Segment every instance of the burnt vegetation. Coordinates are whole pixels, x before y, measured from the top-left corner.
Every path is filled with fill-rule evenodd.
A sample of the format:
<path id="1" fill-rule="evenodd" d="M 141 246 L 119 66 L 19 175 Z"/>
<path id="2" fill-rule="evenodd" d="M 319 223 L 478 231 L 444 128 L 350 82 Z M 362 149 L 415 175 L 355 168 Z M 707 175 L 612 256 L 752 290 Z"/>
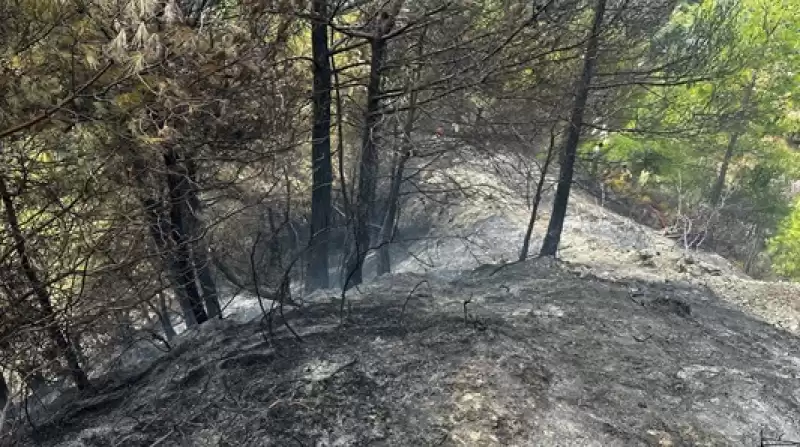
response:
<path id="1" fill-rule="evenodd" d="M 440 322 L 421 314 L 434 286 L 424 277 L 401 293 L 401 308 L 380 299 L 369 311 L 354 309 L 349 297 L 409 259 L 432 271 L 434 262 L 408 248 L 421 243 L 476 245 L 472 234 L 432 232 L 434 221 L 464 202 L 499 203 L 504 187 L 525 207 L 522 232 L 505 259 L 561 258 L 575 193 L 674 240 L 685 269 L 696 268 L 692 251 L 709 251 L 727 257 L 742 275 L 767 280 L 800 278 L 800 214 L 794 201 L 800 179 L 798 83 L 799 1 L 553 0 L 220 1 L 0 0 L 0 435 L 10 442 L 48 438 L 64 424 L 118 405 L 126 387 L 159 373 L 164 359 L 115 383 L 116 360 L 145 343 L 176 360 L 204 327 L 222 328 L 239 295 L 253 297 L 260 314 L 257 325 L 245 327 L 261 338 L 259 349 L 244 347 L 234 334 L 223 334 L 237 356 L 228 358 L 215 347 L 209 354 L 221 369 L 259 372 L 259 365 L 270 364 L 267 408 L 248 424 L 282 422 L 264 432 L 279 446 L 319 438 L 298 434 L 286 418 L 315 417 L 312 411 L 293 409 L 293 399 L 343 400 L 320 409 L 349 405 L 347 393 L 367 393 L 352 412 L 384 411 L 374 377 L 348 370 L 359 360 L 341 357 L 323 376 L 281 383 L 281 373 L 351 337 L 362 347 L 370 344 L 354 325 L 371 323 L 370 336 L 419 335 L 442 323 L 445 339 L 462 337 L 461 319 L 484 332 L 498 316 L 472 315 L 472 300 L 461 296 L 464 313 Z M 219 384 L 202 358 L 187 353 L 196 363 L 167 386 L 201 389 L 206 384 L 244 415 L 254 393 L 243 376 Z M 157 438 L 115 439 L 122 445 L 176 443 L 208 416 L 185 397 L 167 391 L 183 408 L 183 420 L 159 427 L 149 406 L 137 429 L 157 434 Z M 308 328 L 334 321 L 345 331 L 328 340 Z M 306 308 L 303 297 L 317 293 L 332 296 L 326 305 Z M 59 411 L 43 398 L 59 388 Z M 674 313 L 689 319 L 691 310 L 679 302 Z M 498 184 L 481 184 L 480 175 L 490 173 Z M 244 446 L 259 439 L 252 434 L 238 438 Z M 539 371 L 536 385 L 553 375 Z M 483 166 L 464 175 L 455 170 Z"/>

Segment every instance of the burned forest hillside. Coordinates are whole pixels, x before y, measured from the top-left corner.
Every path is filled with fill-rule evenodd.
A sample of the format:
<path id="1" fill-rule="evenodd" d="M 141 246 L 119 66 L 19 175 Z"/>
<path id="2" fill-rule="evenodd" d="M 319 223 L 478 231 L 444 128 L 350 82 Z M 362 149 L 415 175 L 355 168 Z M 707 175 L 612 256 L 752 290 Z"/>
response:
<path id="1" fill-rule="evenodd" d="M 0 0 L 0 447 L 384 445 L 701 446 L 800 444 L 800 90 L 800 1 L 737 0 L 390 0 L 384 1 Z"/>
<path id="2" fill-rule="evenodd" d="M 474 187 L 475 196 L 452 203 L 444 213 L 434 204 L 408 204 L 419 219 L 438 214 L 425 236 L 409 236 L 420 226 L 399 230 L 410 237 L 396 244 L 397 271 L 342 294 L 341 289 L 325 289 L 296 297 L 296 303 L 265 319 L 261 309 L 279 305 L 246 292 L 231 298 L 224 318 L 181 333 L 167 347 L 145 331 L 113 355 L 115 361 L 95 379 L 95 393 L 56 392 L 46 404 L 30 402 L 34 429 L 27 429 L 22 444 L 50 446 L 129 445 L 524 445 L 585 446 L 634 445 L 757 445 L 763 439 L 800 439 L 800 399 L 798 395 L 800 286 L 753 280 L 716 254 L 684 249 L 658 232 L 599 206 L 592 195 L 578 193 L 572 203 L 561 260 L 511 261 L 525 232 L 525 207 L 501 188 Z M 503 180 L 478 168 L 464 177 L 497 185 Z"/>

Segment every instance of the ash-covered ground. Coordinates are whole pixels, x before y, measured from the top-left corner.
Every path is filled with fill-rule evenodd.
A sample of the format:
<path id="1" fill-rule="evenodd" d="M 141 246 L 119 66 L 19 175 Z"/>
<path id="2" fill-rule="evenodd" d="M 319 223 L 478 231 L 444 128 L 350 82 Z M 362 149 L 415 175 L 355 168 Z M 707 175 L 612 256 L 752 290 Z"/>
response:
<path id="1" fill-rule="evenodd" d="M 753 281 L 716 254 L 683 251 L 653 231 L 604 209 L 593 198 L 577 193 L 573 198 L 559 262 L 544 259 L 515 263 L 529 211 L 514 184 L 489 168 L 462 163 L 444 175 L 480 192 L 452 207 L 443 207 L 416 199 L 406 203 L 406 238 L 394 246 L 395 272 L 348 293 L 344 302 L 336 289 L 302 297 L 303 307 L 287 309 L 286 320 L 303 341 L 299 340 L 276 318 L 271 336 L 252 297 L 238 297 L 229 308 L 230 318 L 182 334 L 169 353 L 144 344 L 114 371 L 97 382 L 101 392 L 87 397 L 64 396 L 39 415 L 36 429 L 22 443 L 47 446 L 324 446 L 375 445 L 398 446 L 756 446 L 763 436 L 800 441 L 800 289 L 796 285 Z M 534 236 L 534 254 L 548 217 L 547 201 Z"/>

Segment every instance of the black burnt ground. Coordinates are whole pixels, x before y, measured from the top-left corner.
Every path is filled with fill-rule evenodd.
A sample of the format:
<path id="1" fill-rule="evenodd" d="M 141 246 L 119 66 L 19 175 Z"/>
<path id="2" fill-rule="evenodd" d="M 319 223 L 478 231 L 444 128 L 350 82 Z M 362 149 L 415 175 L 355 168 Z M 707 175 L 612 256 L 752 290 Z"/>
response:
<path id="1" fill-rule="evenodd" d="M 300 344 L 283 328 L 267 343 L 258 322 L 244 324 L 224 323 L 184 337 L 175 351 L 155 361 L 141 375 L 94 398 L 77 402 L 41 426 L 40 445 L 220 446 L 349 445 L 497 445 L 603 446 L 658 445 L 757 445 L 761 430 L 771 436 L 800 439 L 800 352 L 797 338 L 720 302 L 709 290 L 688 285 L 604 280 L 567 264 L 535 261 L 498 268 L 488 266 L 449 283 L 410 273 L 388 277 L 351 295 L 343 325 L 336 299 L 319 293 L 303 312 L 291 312 L 290 321 L 305 340 Z"/>

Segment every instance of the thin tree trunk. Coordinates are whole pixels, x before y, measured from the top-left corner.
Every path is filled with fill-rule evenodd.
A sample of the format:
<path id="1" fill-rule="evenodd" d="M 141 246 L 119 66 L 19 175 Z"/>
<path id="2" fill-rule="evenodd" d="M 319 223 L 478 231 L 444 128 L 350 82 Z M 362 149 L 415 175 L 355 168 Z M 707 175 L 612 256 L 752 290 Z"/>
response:
<path id="1" fill-rule="evenodd" d="M 362 144 L 356 204 L 356 218 L 354 223 L 355 251 L 348 269 L 350 280 L 347 288 L 363 283 L 363 264 L 370 247 L 370 220 L 372 216 L 377 179 L 378 169 L 377 146 L 379 135 L 378 125 L 380 120 L 380 96 L 381 68 L 383 63 L 385 50 L 385 40 L 376 37 L 371 44 L 372 55 L 371 62 L 370 79 L 368 85 L 367 109 L 365 115 L 365 123 L 362 136 Z"/>
<path id="2" fill-rule="evenodd" d="M 710 195 L 710 201 L 713 207 L 718 205 L 723 192 L 730 163 L 735 153 L 739 139 L 744 132 L 744 115 L 749 107 L 757 79 L 757 75 L 754 73 L 743 94 L 741 106 L 734 120 L 734 128 L 730 135 L 729 140 L 720 169 Z"/>
<path id="3" fill-rule="evenodd" d="M 167 183 L 169 191 L 169 202 L 170 232 L 174 245 L 173 260 L 178 276 L 179 285 L 185 289 L 193 315 L 198 324 L 203 323 L 209 319 L 197 286 L 197 281 L 192 261 L 188 224 L 186 220 L 190 188 L 188 174 L 185 168 L 181 166 L 174 148 L 168 146 L 164 154 L 164 160 L 167 171 Z"/>
<path id="4" fill-rule="evenodd" d="M 376 24 L 374 37 L 370 41 L 371 54 L 369 82 L 367 88 L 367 107 L 365 112 L 359 168 L 358 190 L 356 206 L 356 217 L 354 225 L 355 246 L 354 255 L 351 259 L 344 289 L 363 283 L 363 265 L 370 248 L 370 221 L 373 213 L 375 192 L 377 186 L 378 164 L 377 150 L 379 135 L 379 125 L 382 116 L 381 109 L 380 92 L 383 67 L 387 44 L 386 35 L 394 26 L 395 18 L 403 2 L 396 1 L 391 12 L 385 12 L 380 14 Z"/>
<path id="5" fill-rule="evenodd" d="M 204 234 L 200 231 L 202 227 L 202 221 L 200 217 L 202 206 L 199 196 L 197 182 L 196 167 L 193 160 L 187 158 L 186 165 L 189 185 L 185 218 L 188 232 L 192 242 L 191 247 L 192 263 L 196 271 L 203 298 L 209 318 L 222 318 L 222 310 L 220 304 L 216 285 L 213 276 Z"/>
<path id="6" fill-rule="evenodd" d="M 134 150 L 129 150 L 133 174 L 133 179 L 141 191 L 139 198 L 147 226 L 157 256 L 160 261 L 162 270 L 167 273 L 169 283 L 182 310 L 182 314 L 187 327 L 192 327 L 198 324 L 193 309 L 190 298 L 182 284 L 180 268 L 175 259 L 173 245 L 170 236 L 170 219 L 165 215 L 163 203 L 160 199 L 147 196 L 147 192 L 150 187 L 146 180 L 148 170 L 145 163 Z"/>
<path id="7" fill-rule="evenodd" d="M 736 149 L 738 141 L 741 135 L 741 131 L 738 128 L 731 133 L 723 160 L 715 182 L 710 195 L 710 201 L 712 205 L 716 206 L 720 201 L 725 184 L 728 169 Z"/>
<path id="8" fill-rule="evenodd" d="M 315 13 L 318 17 L 312 24 L 313 82 L 312 176 L 312 195 L 309 250 L 308 257 L 308 270 L 306 276 L 306 291 L 329 287 L 329 267 L 330 231 L 332 208 L 331 195 L 333 176 L 332 170 L 330 129 L 331 123 L 331 68 L 327 21 L 328 9 L 327 0 L 314 0 L 312 4 Z"/>
<path id="9" fill-rule="evenodd" d="M 755 262 L 763 247 L 764 242 L 764 238 L 759 224 L 754 224 L 753 228 L 748 233 L 746 239 L 750 241 L 750 247 L 746 254 L 746 259 L 743 268 L 745 274 L 752 275 Z"/>
<path id="10" fill-rule="evenodd" d="M 83 348 L 82 339 L 82 332 L 74 332 L 69 335 L 68 339 L 73 347 L 75 351 L 80 364 L 85 365 L 89 363 L 88 359 Z"/>
<path id="11" fill-rule="evenodd" d="M 540 177 L 537 183 L 530 216 L 522 247 L 520 252 L 519 261 L 525 261 L 529 253 L 530 242 L 535 224 L 542 195 L 545 182 L 546 182 L 547 173 L 555 151 L 555 132 L 551 132 L 550 140 L 546 157 L 541 169 Z"/>
<path id="12" fill-rule="evenodd" d="M 171 244 L 169 238 L 168 220 L 159 212 L 159 202 L 153 199 L 145 198 L 142 202 L 150 233 L 162 264 L 182 311 L 182 314 L 187 327 L 192 327 L 198 324 L 189 295 L 186 290 L 182 285 L 179 265 L 175 262 Z"/>
<path id="13" fill-rule="evenodd" d="M 281 252 L 280 233 L 280 228 L 275 217 L 275 213 L 272 207 L 267 208 L 268 215 L 268 219 L 271 236 L 269 243 L 269 266 L 270 272 L 269 279 L 272 280 L 280 281 L 283 274 L 283 265 Z"/>
<path id="14" fill-rule="evenodd" d="M 14 249 L 19 257 L 22 272 L 28 281 L 37 300 L 44 319 L 45 328 L 50 338 L 66 361 L 71 375 L 78 389 L 82 390 L 90 388 L 90 383 L 86 374 L 80 364 L 78 354 L 59 326 L 49 292 L 40 277 L 40 273 L 32 263 L 27 250 L 26 241 L 18 220 L 12 197 L 8 189 L 4 178 L 0 175 L 0 197 L 4 206 L 8 226 L 14 245 Z"/>
<path id="15" fill-rule="evenodd" d="M 194 264 L 197 271 L 198 279 L 203 295 L 203 299 L 209 318 L 221 318 L 223 316 L 216 285 L 211 268 L 211 264 L 208 254 L 208 247 L 203 239 L 199 238 L 195 240 L 195 245 L 192 251 L 194 260 Z"/>
<path id="16" fill-rule="evenodd" d="M 4 376 L 2 372 L 0 372 L 0 435 L 4 433 L 6 416 L 10 407 L 11 400 L 10 391 Z"/>
<path id="17" fill-rule="evenodd" d="M 169 342 L 176 337 L 176 333 L 170 319 L 169 314 L 169 309 L 167 303 L 166 298 L 163 292 L 159 290 L 158 297 L 158 317 L 165 335 L 165 336 Z"/>
<path id="18" fill-rule="evenodd" d="M 580 138 L 585 110 L 597 57 L 599 42 L 599 36 L 606 9 L 606 0 L 598 0 L 595 9 L 591 32 L 584 58 L 584 65 L 580 83 L 578 84 L 565 144 L 561 157 L 561 163 L 558 183 L 548 229 L 541 248 L 540 256 L 556 257 L 566 215 L 573 177 L 576 154 Z"/>
<path id="19" fill-rule="evenodd" d="M 397 220 L 400 193 L 403 180 L 405 166 L 413 151 L 413 144 L 411 137 L 415 122 L 418 90 L 411 90 L 409 100 L 409 105 L 403 131 L 403 145 L 400 156 L 393 171 L 387 210 L 381 228 L 379 240 L 377 275 L 390 274 L 391 268 L 390 243 L 394 237 Z M 421 57 L 423 52 L 426 29 L 423 29 L 417 43 L 417 56 Z M 420 78 L 421 65 L 417 65 L 408 85 L 413 86 Z"/>
<path id="20" fill-rule="evenodd" d="M 353 195 L 348 192 L 348 187 L 345 168 L 344 145 L 344 121 L 343 117 L 344 111 L 339 76 L 339 71 L 336 66 L 335 58 L 330 58 L 331 67 L 333 74 L 333 78 L 336 94 L 335 111 L 337 119 L 336 123 L 337 139 L 337 165 L 343 210 L 344 226 L 345 236 L 338 238 L 338 243 L 337 250 L 341 256 L 339 260 L 339 273 L 344 272 L 343 283 L 347 281 L 347 270 L 349 267 L 349 252 L 350 242 L 349 238 L 353 233 L 349 232 L 354 221 L 354 210 L 350 199 Z M 329 37 L 332 42 L 334 39 L 334 32 L 331 28 Z"/>
<path id="21" fill-rule="evenodd" d="M 403 176 L 405 164 L 409 158 L 409 153 L 411 150 L 406 143 L 404 143 L 403 152 L 398 159 L 393 173 L 388 200 L 388 205 L 380 231 L 379 237 L 378 260 L 376 274 L 381 275 L 391 273 L 391 265 L 390 244 L 393 239 L 396 226 L 399 203 L 399 197 Z"/>

